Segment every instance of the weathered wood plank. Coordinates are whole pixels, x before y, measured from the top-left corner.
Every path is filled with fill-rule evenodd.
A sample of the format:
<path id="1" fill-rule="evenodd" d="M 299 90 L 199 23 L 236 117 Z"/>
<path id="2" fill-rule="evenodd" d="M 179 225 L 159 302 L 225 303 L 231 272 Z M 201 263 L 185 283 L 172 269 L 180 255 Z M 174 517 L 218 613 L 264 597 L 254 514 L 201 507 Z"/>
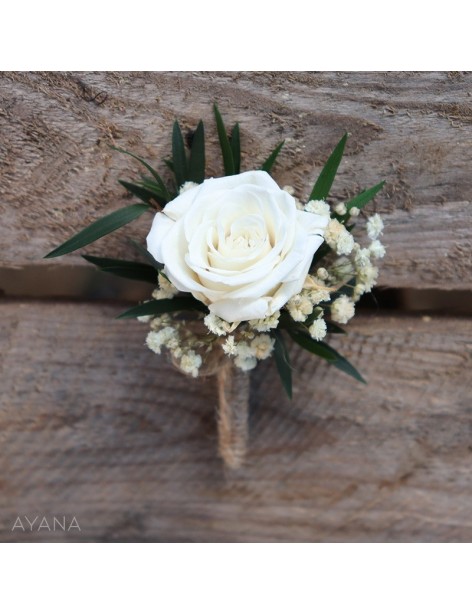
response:
<path id="1" fill-rule="evenodd" d="M 244 154 L 243 168 L 262 161 L 274 144 L 284 137 L 287 143 L 275 178 L 282 184 L 291 183 L 306 194 L 327 155 L 345 129 L 352 134 L 334 191 L 334 197 L 343 198 L 385 177 L 388 187 L 378 199 L 378 209 L 388 218 L 384 242 L 390 247 L 380 282 L 391 287 L 472 288 L 472 226 L 470 222 L 471 167 L 472 73 L 3 73 L 0 78 L 0 212 L 2 219 L 2 265 L 34 263 L 54 246 L 98 216 L 129 202 L 116 180 L 134 173 L 139 167 L 107 146 L 114 143 L 156 161 L 169 153 L 170 127 L 176 115 L 189 127 L 194 127 L 201 116 L 207 121 L 209 145 L 209 174 L 221 172 L 210 105 L 216 99 L 229 123 L 240 119 Z M 143 219 L 116 237 L 106 239 L 95 249 L 123 255 L 124 236 L 131 233 L 144 237 L 150 222 Z M 80 263 L 78 256 L 63 258 L 63 263 Z"/>
<path id="2" fill-rule="evenodd" d="M 294 349 L 295 377 L 294 403 L 286 402 L 272 365 L 262 364 L 253 376 L 250 454 L 246 465 L 238 474 L 226 477 L 216 454 L 215 395 L 212 381 L 187 380 L 142 346 L 146 325 L 111 319 L 122 306 L 63 303 L 55 304 L 10 302 L 1 304 L 0 335 L 2 350 L 0 429 L 0 540 L 53 540 L 354 541 L 472 541 L 472 393 L 470 374 L 472 363 L 472 320 L 451 318 L 359 317 L 347 338 L 337 339 L 338 347 L 360 368 L 370 383 L 365 388 L 320 361 Z M 80 533 L 10 531 L 16 516 L 75 515 L 82 529 Z"/>

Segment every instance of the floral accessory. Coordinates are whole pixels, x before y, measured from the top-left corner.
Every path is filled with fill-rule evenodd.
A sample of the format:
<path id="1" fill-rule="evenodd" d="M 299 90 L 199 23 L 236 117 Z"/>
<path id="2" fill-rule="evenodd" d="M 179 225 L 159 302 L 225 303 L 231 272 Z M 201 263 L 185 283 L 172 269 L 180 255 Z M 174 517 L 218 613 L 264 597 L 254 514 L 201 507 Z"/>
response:
<path id="1" fill-rule="evenodd" d="M 47 258 L 63 255 L 83 247 L 123 226 L 148 211 L 157 210 L 147 240 L 147 249 L 134 242 L 145 263 L 92 256 L 83 257 L 102 270 L 121 276 L 147 281 L 155 286 L 150 300 L 121 314 L 120 318 L 136 318 L 151 325 L 145 343 L 155 353 L 168 352 L 175 366 L 190 376 L 218 374 L 220 386 L 220 424 L 222 407 L 228 404 L 227 382 L 233 367 L 244 373 L 254 368 L 259 361 L 273 356 L 285 391 L 292 397 L 292 372 L 286 342 L 288 338 L 360 381 L 365 381 L 352 364 L 326 343 L 326 335 L 344 333 L 342 326 L 354 316 L 356 303 L 362 295 L 372 289 L 378 276 L 378 268 L 374 263 L 386 254 L 380 239 L 384 226 L 378 213 L 366 219 L 367 240 L 361 245 L 354 236 L 355 222 L 364 206 L 382 189 L 384 181 L 364 191 L 345 203 L 328 204 L 327 199 L 343 154 L 348 134 L 344 135 L 328 159 L 306 202 L 299 201 L 290 185 L 280 188 L 269 174 L 284 143 L 278 144 L 258 170 L 240 171 L 241 158 L 239 124 L 228 135 L 218 108 L 213 105 L 225 173 L 225 177 L 205 179 L 205 146 L 203 121 L 189 137 L 188 153 L 178 121 L 174 122 L 172 138 L 172 158 L 164 161 L 174 177 L 171 184 L 166 183 L 158 172 L 138 156 L 121 149 L 115 149 L 138 160 L 149 173 L 136 183 L 119 182 L 140 201 L 101 218 L 48 254 Z M 235 416 L 227 418 L 227 439 L 235 438 Z M 222 451 L 220 427 L 220 452 L 230 466 L 239 466 L 242 458 L 230 463 L 228 450 Z M 234 441 L 227 446 L 237 448 L 240 443 Z"/>

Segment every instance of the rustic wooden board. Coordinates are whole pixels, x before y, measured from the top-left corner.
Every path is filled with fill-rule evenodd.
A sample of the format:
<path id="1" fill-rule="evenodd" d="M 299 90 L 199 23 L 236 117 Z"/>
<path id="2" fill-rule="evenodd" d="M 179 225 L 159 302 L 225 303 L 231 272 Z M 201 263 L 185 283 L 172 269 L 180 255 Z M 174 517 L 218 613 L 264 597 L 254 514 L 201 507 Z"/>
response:
<path id="1" fill-rule="evenodd" d="M 244 469 L 226 477 L 216 453 L 214 382 L 186 379 L 143 346 L 146 325 L 112 319 L 123 305 L 3 302 L 0 307 L 0 338 L 2 347 L 0 429 L 0 540 L 50 541 L 140 541 L 472 541 L 472 391 L 470 374 L 472 365 L 472 320 L 455 318 L 358 317 L 348 338 L 337 338 L 337 345 L 365 374 L 370 383 L 366 388 L 304 353 L 292 350 L 296 370 L 294 403 L 286 402 L 272 365 L 261 364 L 252 380 L 250 453 Z M 61 516 L 76 517 L 82 532 L 11 532 L 16 516 Z"/>
<path id="2" fill-rule="evenodd" d="M 209 174 L 221 173 L 210 103 L 217 99 L 228 123 L 240 120 L 244 153 L 243 168 L 262 161 L 274 145 L 284 137 L 287 143 L 275 178 L 282 184 L 291 183 L 306 193 L 334 144 L 346 129 L 352 134 L 334 191 L 334 197 L 345 198 L 385 177 L 388 186 L 377 201 L 377 209 L 386 214 L 388 255 L 380 280 L 386 286 L 456 289 L 472 288 L 471 163 L 472 73 L 417 73 L 3 73 L 0 77 L 0 211 L 3 227 L 1 265 L 36 263 L 50 249 L 93 219 L 129 202 L 116 179 L 136 174 L 137 165 L 108 147 L 114 143 L 156 161 L 169 154 L 171 124 L 177 115 L 189 129 L 202 117 L 208 125 Z M 125 254 L 124 235 L 146 236 L 150 221 L 142 219 L 120 235 L 104 240 L 94 251 Z M 81 262 L 77 255 L 64 258 L 63 263 Z"/>

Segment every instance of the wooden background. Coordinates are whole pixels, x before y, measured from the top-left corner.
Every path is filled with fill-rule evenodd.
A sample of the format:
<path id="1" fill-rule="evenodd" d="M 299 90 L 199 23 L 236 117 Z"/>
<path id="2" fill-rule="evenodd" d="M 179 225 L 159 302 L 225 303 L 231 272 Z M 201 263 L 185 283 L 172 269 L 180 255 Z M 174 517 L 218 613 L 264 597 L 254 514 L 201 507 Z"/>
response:
<path id="1" fill-rule="evenodd" d="M 32 294 L 0 301 L 1 380 L 0 431 L 0 540 L 13 541 L 472 541 L 472 318 L 464 316 L 404 313 L 364 313 L 353 321 L 348 338 L 336 339 L 336 346 L 360 368 L 370 385 L 358 385 L 314 358 L 292 349 L 296 369 L 294 403 L 286 401 L 272 365 L 261 364 L 252 378 L 250 453 L 245 467 L 233 475 L 226 475 L 216 454 L 215 396 L 213 380 L 188 380 L 143 347 L 146 325 L 112 319 L 127 304 L 112 302 L 34 299 Z M 275 175 L 280 184 L 290 183 L 306 195 L 325 158 L 346 129 L 352 134 L 332 195 L 341 199 L 384 178 L 388 182 L 375 207 L 385 217 L 387 254 L 380 281 L 385 287 L 465 291 L 472 291 L 472 226 L 471 222 L 472 152 L 472 74 L 451 73 L 4 73 L 0 75 L 0 265 L 5 274 L 22 277 L 21 265 L 45 275 L 41 256 L 90 221 L 129 202 L 117 179 L 136 176 L 138 166 L 108 147 L 114 143 L 156 162 L 169 153 L 170 128 L 176 116 L 190 129 L 203 117 L 208 128 L 209 174 L 221 172 L 210 105 L 216 99 L 227 122 L 241 121 L 243 169 L 256 165 L 282 137 L 287 141 Z M 76 517 L 82 532 L 11 532 L 16 516 L 61 516 Z M 88 252 L 130 256 L 125 236 L 145 237 L 151 218 L 144 216 L 125 231 L 102 240 Z M 58 259 L 50 273 L 62 280 L 67 266 L 78 273 L 85 267 L 78 254 Z"/>

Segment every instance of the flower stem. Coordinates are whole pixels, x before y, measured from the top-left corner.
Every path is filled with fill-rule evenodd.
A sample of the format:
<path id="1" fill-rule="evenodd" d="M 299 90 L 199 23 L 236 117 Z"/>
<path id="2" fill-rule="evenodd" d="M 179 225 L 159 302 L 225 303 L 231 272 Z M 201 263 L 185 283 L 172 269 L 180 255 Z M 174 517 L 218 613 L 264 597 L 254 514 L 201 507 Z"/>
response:
<path id="1" fill-rule="evenodd" d="M 218 412 L 218 426 L 219 452 L 226 466 L 231 469 L 238 469 L 243 464 L 247 450 L 250 377 L 248 373 L 235 368 L 231 361 L 226 360 L 221 366 L 217 373 L 219 403 Z"/>

